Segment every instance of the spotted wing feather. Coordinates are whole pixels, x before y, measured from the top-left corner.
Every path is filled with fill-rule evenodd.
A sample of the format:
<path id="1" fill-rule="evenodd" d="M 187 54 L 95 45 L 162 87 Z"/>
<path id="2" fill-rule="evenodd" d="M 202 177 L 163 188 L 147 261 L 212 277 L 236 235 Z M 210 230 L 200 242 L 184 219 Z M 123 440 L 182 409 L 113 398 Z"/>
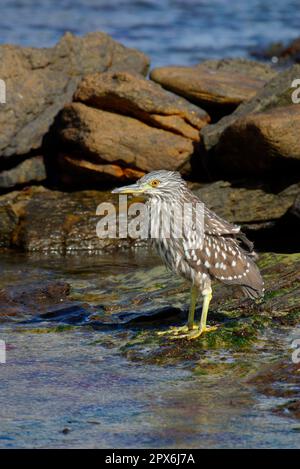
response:
<path id="1" fill-rule="evenodd" d="M 240 233 L 240 227 L 229 223 L 205 207 L 204 214 L 204 236 L 201 249 L 195 249 L 185 253 L 189 263 L 192 267 L 224 283 L 238 285 L 242 287 L 245 294 L 253 299 L 262 296 L 263 292 L 263 281 L 260 272 L 253 260 L 256 255 L 253 250 L 253 245 L 241 231 Z"/>

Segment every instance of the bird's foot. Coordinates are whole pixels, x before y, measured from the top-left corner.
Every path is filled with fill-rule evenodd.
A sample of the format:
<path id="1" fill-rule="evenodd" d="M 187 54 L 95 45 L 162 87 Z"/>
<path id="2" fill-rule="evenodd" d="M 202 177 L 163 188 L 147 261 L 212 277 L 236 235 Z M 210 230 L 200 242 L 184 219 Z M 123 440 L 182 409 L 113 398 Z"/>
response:
<path id="1" fill-rule="evenodd" d="M 216 330 L 219 328 L 216 326 L 206 326 L 202 328 L 197 328 L 197 330 L 193 331 L 186 337 L 188 340 L 192 340 L 197 338 L 201 336 L 204 333 L 211 332 Z"/>
<path id="2" fill-rule="evenodd" d="M 186 339 L 191 340 L 195 339 L 199 337 L 204 333 L 211 332 L 217 330 L 217 326 L 206 326 L 202 328 L 200 328 L 196 326 L 194 326 L 192 330 L 190 329 L 186 331 L 186 333 L 181 334 L 177 334 L 171 339 Z"/>
<path id="3" fill-rule="evenodd" d="M 169 329 L 165 331 L 161 331 L 157 332 L 157 335 L 162 336 L 166 335 L 170 336 L 175 339 L 183 336 L 187 336 L 194 331 L 198 330 L 198 326 L 194 325 L 190 327 L 186 325 L 184 326 L 174 327 L 170 327 Z"/>

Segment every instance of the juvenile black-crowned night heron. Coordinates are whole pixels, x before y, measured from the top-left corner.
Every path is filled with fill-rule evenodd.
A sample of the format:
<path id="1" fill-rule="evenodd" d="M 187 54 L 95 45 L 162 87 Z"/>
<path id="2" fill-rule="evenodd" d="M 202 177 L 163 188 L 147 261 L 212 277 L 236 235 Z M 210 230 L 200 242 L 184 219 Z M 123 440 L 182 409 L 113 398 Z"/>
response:
<path id="1" fill-rule="evenodd" d="M 149 235 L 153 234 L 153 227 L 160 227 L 156 232 L 156 237 L 152 240 L 163 261 L 170 270 L 191 282 L 191 296 L 187 326 L 174 328 L 167 332 L 177 337 L 197 338 L 203 333 L 216 329 L 206 324 L 209 305 L 212 297 L 211 280 L 217 280 L 226 284 L 240 286 L 248 297 L 255 299 L 263 295 L 263 281 L 259 271 L 254 261 L 255 255 L 252 244 L 240 230 L 240 227 L 229 223 L 207 208 L 189 189 L 186 183 L 178 172 L 162 170 L 149 173 L 132 185 L 115 189 L 113 193 L 138 195 L 143 195 L 147 197 L 146 206 L 151 222 L 148 227 Z M 194 316 L 197 300 L 200 293 L 203 297 L 202 315 L 199 326 L 194 324 Z M 193 216 L 184 217 L 184 207 L 188 208 L 187 213 Z M 183 223 L 183 231 L 177 228 Z"/>

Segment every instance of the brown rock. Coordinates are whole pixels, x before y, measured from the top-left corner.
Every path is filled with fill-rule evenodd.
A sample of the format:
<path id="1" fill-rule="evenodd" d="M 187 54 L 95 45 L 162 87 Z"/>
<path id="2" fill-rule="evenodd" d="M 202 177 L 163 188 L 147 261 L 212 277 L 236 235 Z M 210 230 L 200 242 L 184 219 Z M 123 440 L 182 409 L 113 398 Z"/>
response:
<path id="1" fill-rule="evenodd" d="M 70 291 L 70 286 L 68 283 L 60 281 L 47 281 L 43 280 L 42 283 L 38 281 L 23 285 L 22 284 L 10 285 L 0 289 L 0 323 L 10 320 L 15 320 L 25 319 L 28 315 L 30 316 L 46 310 L 50 307 L 61 306 L 62 301 L 66 302 L 68 296 Z"/>
<path id="2" fill-rule="evenodd" d="M 282 42 L 278 42 L 272 43 L 262 50 L 255 50 L 251 52 L 251 55 L 260 59 L 271 59 L 274 63 L 280 62 L 293 61 L 299 64 L 300 60 L 300 36 L 290 42 L 286 47 Z"/>
<path id="3" fill-rule="evenodd" d="M 100 74 L 98 73 L 86 76 L 79 85 L 74 97 L 74 101 L 79 101 L 96 108 L 134 117 L 146 123 L 186 137 L 199 142 L 199 130 L 208 123 L 210 119 L 207 113 L 200 108 L 177 96 L 165 90 L 159 85 L 143 78 L 142 76 L 136 74 L 121 72 L 118 73 L 109 72 Z"/>
<path id="4" fill-rule="evenodd" d="M 16 247 L 24 251 L 67 253 L 82 251 L 97 252 L 108 251 L 135 246 L 145 246 L 146 241 L 130 239 L 113 239 L 109 238 L 99 239 L 96 233 L 96 226 L 102 216 L 96 214 L 97 206 L 103 202 L 113 202 L 118 211 L 118 199 L 109 192 L 100 192 L 95 190 L 71 192 L 50 191 L 44 188 L 34 186 L 25 190 L 12 192 L 8 194 L 0 196 L 0 247 Z M 264 227 L 265 222 L 276 222 L 281 220 L 290 209 L 300 189 L 299 184 L 291 186 L 277 194 L 271 194 L 262 189 L 249 189 L 234 187 L 229 182 L 219 181 L 215 183 L 193 190 L 207 206 L 232 222 L 251 227 L 258 225 L 257 229 Z M 278 237 L 279 241 L 283 234 L 279 232 Z"/>
<path id="5" fill-rule="evenodd" d="M 292 82 L 298 77 L 300 76 L 300 65 L 295 65 L 289 69 L 280 73 L 272 79 L 258 92 L 256 96 L 249 101 L 242 104 L 232 114 L 221 119 L 220 121 L 213 125 L 207 126 L 201 130 L 201 134 L 205 148 L 208 151 L 214 150 L 222 134 L 229 125 L 233 124 L 236 120 L 249 114 L 263 112 L 278 107 L 282 107 L 289 106 L 292 102 L 292 94 L 295 89 L 291 87 Z"/>
<path id="6" fill-rule="evenodd" d="M 140 245 L 143 241 L 132 239 L 98 238 L 96 231 L 96 227 L 101 218 L 96 212 L 98 205 L 103 202 L 113 202 L 118 210 L 118 201 L 110 192 L 88 191 L 81 191 L 69 193 L 57 191 L 52 191 L 36 186 L 25 190 L 12 192 L 0 197 L 0 247 L 15 248 L 28 252 L 53 253 L 65 254 L 79 251 L 100 252 L 127 248 Z"/>
<path id="7" fill-rule="evenodd" d="M 0 160 L 15 155 L 27 154 L 33 149 L 41 147 L 43 137 L 48 131 L 55 117 L 65 104 L 71 101 L 73 93 L 82 77 L 86 74 L 98 71 L 102 72 L 110 69 L 115 71 L 124 70 L 146 73 L 148 68 L 149 62 L 146 56 L 140 52 L 125 47 L 112 40 L 110 36 L 97 32 L 88 34 L 84 37 L 76 37 L 69 33 L 65 34 L 58 44 L 52 48 L 46 49 L 23 48 L 19 46 L 6 45 L 0 46 L 0 78 L 6 81 L 7 97 L 7 103 L 1 107 L 0 122 L 1 131 L 0 144 Z"/>
<path id="8" fill-rule="evenodd" d="M 285 59 L 293 60 L 294 61 L 299 63 L 300 61 L 300 36 L 289 43 L 282 51 L 280 56 Z"/>
<path id="9" fill-rule="evenodd" d="M 65 107 L 61 119 L 60 135 L 67 149 L 80 159 L 87 159 L 96 164 L 102 164 L 106 163 L 128 167 L 142 171 L 150 171 L 163 168 L 173 170 L 180 168 L 194 152 L 193 142 L 189 139 L 164 130 L 152 127 L 134 118 L 92 108 L 80 103 L 74 103 Z"/>
<path id="10" fill-rule="evenodd" d="M 12 187 L 16 185 L 28 183 L 33 182 L 40 182 L 46 179 L 46 171 L 44 161 L 42 156 L 35 156 L 24 160 L 16 166 L 8 170 L 0 172 L 0 189 L 7 189 Z"/>
<path id="11" fill-rule="evenodd" d="M 25 208 L 33 195 L 46 189 L 39 187 L 32 187 L 21 191 L 16 191 L 0 196 L 0 247 L 11 247 L 14 243 L 14 239 L 19 228 L 19 224 L 24 214 Z"/>
<path id="12" fill-rule="evenodd" d="M 233 111 L 239 104 L 252 98 L 265 84 L 269 80 L 277 74 L 268 66 L 257 62 L 241 59 L 213 60 L 204 62 L 192 67 L 174 66 L 157 68 L 152 71 L 150 75 L 151 79 L 159 83 L 166 88 L 202 106 L 213 116 L 217 112 L 220 116 L 220 112 L 224 115 Z"/>
<path id="13" fill-rule="evenodd" d="M 143 176 L 145 172 L 130 168 L 125 168 L 115 164 L 97 164 L 83 159 L 79 159 L 70 154 L 58 154 L 59 174 L 63 186 L 70 186 L 75 185 L 76 187 L 85 186 L 88 182 L 90 187 L 93 183 L 94 185 L 101 184 L 104 182 L 112 183 L 113 181 L 124 182 L 124 183 L 136 180 Z"/>
<path id="14" fill-rule="evenodd" d="M 17 226 L 18 222 L 18 218 L 9 204 L 5 204 L 0 202 L 0 247 L 9 247 L 11 244 L 11 238 L 13 233 Z"/>
<path id="15" fill-rule="evenodd" d="M 247 174 L 258 175 L 262 174 L 267 175 L 274 171 L 279 172 L 290 167 L 292 173 L 292 167 L 300 175 L 300 145 L 299 141 L 300 129 L 300 106 L 293 104 L 292 105 L 273 109 L 260 113 L 250 114 L 239 118 L 223 132 L 216 149 L 218 166 L 225 174 L 236 175 Z"/>
<path id="16" fill-rule="evenodd" d="M 287 188 L 276 194 L 268 192 L 262 189 L 253 188 L 235 187 L 230 183 L 226 181 L 219 181 L 214 183 L 205 185 L 204 187 L 194 190 L 194 193 L 212 210 L 222 217 L 233 223 L 251 225 L 252 223 L 259 224 L 268 221 L 274 221 L 279 219 L 292 207 L 295 200 L 300 191 L 300 184 L 295 184 Z"/>

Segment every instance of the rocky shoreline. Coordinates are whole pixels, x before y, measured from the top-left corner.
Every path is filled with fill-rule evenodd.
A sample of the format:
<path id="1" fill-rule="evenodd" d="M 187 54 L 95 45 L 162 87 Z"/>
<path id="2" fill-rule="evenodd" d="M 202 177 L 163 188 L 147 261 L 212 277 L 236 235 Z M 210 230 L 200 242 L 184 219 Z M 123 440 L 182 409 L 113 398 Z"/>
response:
<path id="1" fill-rule="evenodd" d="M 128 239 L 123 240 L 99 239 L 96 233 L 96 208 L 100 202 L 114 201 L 111 188 L 137 179 L 150 170 L 161 169 L 179 170 L 198 197 L 221 216 L 241 226 L 261 253 L 259 262 L 266 284 L 267 294 L 262 304 L 254 304 L 235 296 L 228 297 L 228 288 L 219 284 L 212 302 L 211 321 L 222 324 L 220 328 L 193 345 L 167 343 L 153 332 L 156 322 L 175 323 L 186 315 L 184 310 L 173 306 L 173 300 L 184 291 L 174 280 L 163 280 L 168 286 L 152 286 L 157 274 L 144 281 L 141 268 L 140 294 L 131 284 L 124 304 L 115 292 L 116 284 L 108 285 L 104 277 L 97 292 L 91 279 L 76 290 L 81 281 L 80 272 L 73 285 L 71 280 L 52 279 L 52 273 L 41 281 L 17 274 L 7 283 L 4 273 L 0 280 L 0 322 L 44 321 L 61 323 L 68 327 L 85 325 L 102 330 L 127 327 L 126 337 L 117 351 L 128 359 L 146 364 L 173 365 L 187 361 L 199 373 L 216 372 L 222 358 L 205 368 L 205 350 L 226 350 L 257 353 L 261 337 L 273 328 L 293 328 L 299 324 L 300 132 L 300 105 L 292 101 L 294 80 L 300 77 L 300 65 L 293 64 L 283 70 L 261 62 L 242 59 L 210 60 L 191 67 L 160 67 L 150 71 L 150 60 L 141 51 L 126 48 L 103 33 L 92 33 L 80 38 L 67 33 L 53 49 L 37 49 L 6 45 L 0 46 L 0 77 L 7 83 L 7 103 L 0 105 L 0 250 L 3 256 L 41 256 L 74 257 L 118 255 L 120 250 L 143 253 L 145 242 Z M 261 372 L 250 381 L 266 394 L 273 392 L 273 381 Z M 286 366 L 279 363 L 275 379 L 289 383 Z M 288 401 L 288 411 L 298 419 L 300 407 Z M 125 285 L 140 281 L 130 279 L 123 273 L 119 279 Z M 299 397 L 299 379 L 295 372 L 295 392 L 292 399 Z M 273 411 L 281 415 L 286 410 L 281 407 Z M 101 275 L 108 275 L 106 267 Z M 240 378 L 244 371 L 235 374 Z"/>
<path id="2" fill-rule="evenodd" d="M 298 209 L 300 169 L 300 106 L 292 102 L 292 81 L 300 75 L 300 64 L 281 71 L 260 62 L 238 59 L 211 60 L 192 67 L 173 66 L 153 69 L 147 78 L 151 61 L 143 53 L 122 46 L 104 33 L 92 33 L 79 39 L 68 32 L 54 48 L 38 49 L 6 45 L 0 46 L 0 75 L 7 83 L 7 103 L 1 105 L 0 174 L 0 208 L 1 214 L 0 247 L 34 251 L 65 252 L 70 249 L 96 251 L 107 248 L 105 242 L 82 242 L 92 227 L 79 207 L 90 197 L 88 210 L 92 217 L 102 193 L 115 185 L 134 180 L 155 169 L 179 170 L 211 208 L 232 221 L 244 225 L 258 243 L 267 238 L 276 238 L 276 250 L 297 250 L 299 219 Z M 67 227 L 56 244 L 32 241 L 35 236 L 46 240 L 51 230 L 56 233 L 58 225 Z M 45 227 L 42 222 L 44 214 L 31 208 L 42 202 L 45 212 L 57 213 Z M 73 237 L 72 249 L 65 239 L 70 227 L 83 235 L 79 238 Z M 87 195 L 84 191 L 99 190 L 93 206 L 93 194 Z M 287 218 L 289 225 L 288 245 L 284 226 Z M 28 229 L 36 225 L 36 232 Z"/>

